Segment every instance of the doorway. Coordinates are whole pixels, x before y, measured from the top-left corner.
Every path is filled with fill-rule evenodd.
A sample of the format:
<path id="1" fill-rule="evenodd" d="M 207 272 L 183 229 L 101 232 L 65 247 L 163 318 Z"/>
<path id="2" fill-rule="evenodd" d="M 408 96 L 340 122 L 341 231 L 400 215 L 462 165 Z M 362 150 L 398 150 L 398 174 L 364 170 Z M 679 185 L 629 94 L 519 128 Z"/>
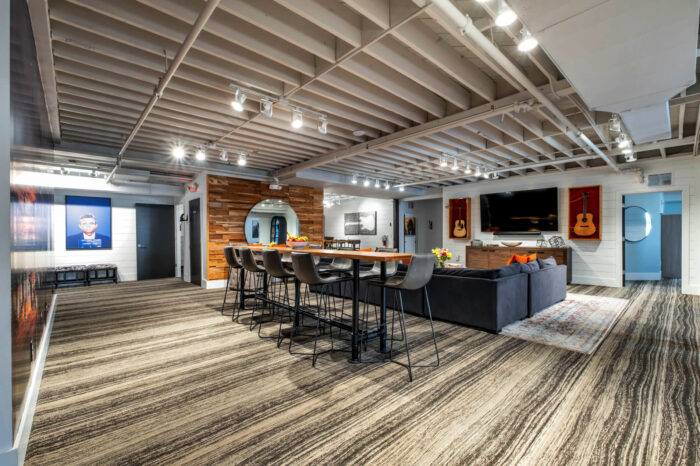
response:
<path id="1" fill-rule="evenodd" d="M 190 282 L 201 287 L 201 246 L 200 223 L 200 198 L 189 200 L 189 236 L 190 278 Z"/>
<path id="2" fill-rule="evenodd" d="M 170 205 L 136 204 L 137 271 L 137 280 L 141 280 L 174 277 L 176 264 L 175 253 L 174 207 Z"/>
<path id="3" fill-rule="evenodd" d="M 622 211 L 623 253 L 623 283 L 631 281 L 654 281 L 666 279 L 682 279 L 682 191 L 670 191 L 624 195 Z"/>

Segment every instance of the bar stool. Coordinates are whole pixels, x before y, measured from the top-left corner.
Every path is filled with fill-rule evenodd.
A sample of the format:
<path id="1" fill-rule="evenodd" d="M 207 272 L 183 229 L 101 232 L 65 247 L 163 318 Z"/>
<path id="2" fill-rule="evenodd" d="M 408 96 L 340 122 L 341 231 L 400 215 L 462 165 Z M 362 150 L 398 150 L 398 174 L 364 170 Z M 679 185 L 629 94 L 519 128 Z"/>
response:
<path id="1" fill-rule="evenodd" d="M 409 381 L 412 381 L 412 367 L 439 367 L 439 355 L 429 299 L 426 285 L 431 279 L 434 267 L 435 260 L 433 254 L 424 254 L 422 255 L 414 255 L 405 276 L 394 276 L 382 281 L 372 279 L 368 281 L 368 286 L 374 286 L 390 289 L 394 291 L 394 299 L 392 317 L 392 336 L 390 348 L 390 360 L 407 368 L 409 375 Z M 406 331 L 405 316 L 403 304 L 403 290 L 416 290 L 422 288 L 427 307 L 436 357 L 436 362 L 429 364 L 412 364 L 411 361 L 409 340 Z M 405 340 L 408 365 L 398 361 L 393 357 L 393 345 L 394 319 L 396 312 L 396 300 L 397 296 L 399 301 L 400 319 L 401 327 Z"/>
<path id="2" fill-rule="evenodd" d="M 331 346 L 330 350 L 320 352 L 316 351 L 321 330 L 321 319 L 330 320 L 333 316 L 335 310 L 331 306 L 331 297 L 335 301 L 335 297 L 331 295 L 329 287 L 348 278 L 336 276 L 321 277 L 311 254 L 307 253 L 292 253 L 294 273 L 300 283 L 306 285 L 299 307 L 295 308 L 294 323 L 291 330 L 289 348 L 290 354 L 310 354 L 308 353 L 293 353 L 292 349 L 296 327 L 299 320 L 299 308 L 302 308 L 305 314 L 313 314 L 315 318 L 315 328 L 314 343 L 312 355 L 312 366 L 314 366 L 319 355 L 335 350 L 332 327 L 330 334 Z M 311 286 L 317 287 L 315 305 L 312 301 L 308 291 Z"/>
<path id="3" fill-rule="evenodd" d="M 232 312 L 232 321 L 236 313 L 236 309 L 239 301 L 240 285 L 240 272 L 242 265 L 240 262 L 235 250 L 232 246 L 228 246 L 223 249 L 228 266 L 228 275 L 225 294 L 221 309 L 221 313 L 223 316 L 228 292 L 230 290 L 234 292 L 234 300 Z"/>
<path id="4" fill-rule="evenodd" d="M 250 330 L 255 327 L 255 313 L 259 308 L 259 304 L 263 306 L 260 309 L 262 313 L 267 303 L 267 280 L 265 268 L 258 264 L 252 252 L 249 248 L 240 248 L 239 255 L 243 270 L 250 276 L 253 292 L 252 296 L 244 295 L 246 298 L 251 297 L 254 301 L 253 308 L 251 313 Z M 238 310 L 244 306 L 244 299 L 242 299 Z"/>
<path id="5" fill-rule="evenodd" d="M 271 306 L 271 315 L 274 320 L 275 310 L 280 318 L 279 327 L 277 335 L 277 347 L 280 347 L 282 340 L 282 326 L 284 318 L 284 310 L 290 319 L 291 317 L 291 310 L 288 288 L 288 280 L 295 277 L 293 273 L 287 270 L 283 265 L 281 255 L 278 250 L 265 250 L 263 253 L 263 261 L 264 267 L 270 279 L 268 282 L 268 295 Z M 262 319 L 258 328 L 258 335 L 262 337 L 260 333 L 262 326 Z M 274 336 L 270 336 L 262 338 L 275 338 Z"/>

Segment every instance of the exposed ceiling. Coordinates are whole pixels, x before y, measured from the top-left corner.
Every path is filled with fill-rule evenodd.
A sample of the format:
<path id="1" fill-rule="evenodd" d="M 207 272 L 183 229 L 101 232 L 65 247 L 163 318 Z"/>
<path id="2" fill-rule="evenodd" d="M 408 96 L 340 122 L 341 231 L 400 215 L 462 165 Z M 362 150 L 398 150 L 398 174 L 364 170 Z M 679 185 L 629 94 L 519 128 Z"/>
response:
<path id="1" fill-rule="evenodd" d="M 423 0 L 133 0 L 43 0 L 32 7 L 32 24 L 47 25 L 34 31 L 43 82 L 55 82 L 55 93 L 45 87 L 50 120 L 61 129 L 55 153 L 25 151 L 25 159 L 61 164 L 71 163 L 109 173 L 118 161 L 123 168 L 147 169 L 161 175 L 188 176 L 204 170 L 262 179 L 277 176 L 284 182 L 312 169 L 319 173 L 318 183 L 349 184 L 353 176 L 426 189 L 484 179 L 463 173 L 466 165 L 506 177 L 599 166 L 625 163 L 620 151 L 611 144 L 607 124 L 610 114 L 591 111 L 540 47 L 527 54 L 516 50 L 522 24 L 518 21 L 506 28 L 494 27 L 495 1 L 481 3 L 471 0 L 427 3 Z M 637 146 L 637 158 L 685 156 L 697 146 L 698 100 L 696 95 L 670 101 L 672 139 Z M 249 92 L 241 113 L 231 109 L 236 87 Z M 463 35 L 449 11 L 455 8 L 462 20 L 469 15 L 471 35 Z M 275 100 L 271 118 L 260 112 L 261 95 Z M 303 127 L 294 130 L 290 124 L 294 107 L 304 112 Z M 176 161 L 170 153 L 177 143 L 186 147 L 186 158 Z M 327 119 L 327 134 L 321 134 L 316 126 L 321 115 Z M 206 161 L 194 160 L 197 147 L 206 148 Z M 235 164 L 239 153 L 246 153 L 247 163 L 243 169 Z M 442 153 L 449 155 L 448 167 L 440 167 L 439 158 Z M 220 160 L 221 150 L 227 150 L 228 161 Z M 450 170 L 456 160 L 458 171 Z"/>

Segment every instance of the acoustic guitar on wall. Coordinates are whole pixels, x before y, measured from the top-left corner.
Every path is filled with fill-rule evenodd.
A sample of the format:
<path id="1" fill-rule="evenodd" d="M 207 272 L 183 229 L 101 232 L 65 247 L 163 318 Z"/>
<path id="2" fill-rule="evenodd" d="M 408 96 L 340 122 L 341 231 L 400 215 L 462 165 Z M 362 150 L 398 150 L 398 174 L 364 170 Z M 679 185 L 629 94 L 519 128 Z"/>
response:
<path id="1" fill-rule="evenodd" d="M 465 227 L 465 221 L 462 217 L 461 204 L 459 207 L 458 219 L 455 222 L 455 224 L 453 232 L 453 236 L 457 238 L 462 238 L 467 236 L 467 231 Z"/>
<path id="2" fill-rule="evenodd" d="M 576 218 L 576 222 L 573 229 L 575 234 L 584 237 L 591 236 L 596 233 L 596 228 L 593 222 L 593 215 L 587 212 L 587 200 L 589 196 L 589 192 L 587 191 L 583 193 L 583 208 L 582 213 L 577 214 Z"/>

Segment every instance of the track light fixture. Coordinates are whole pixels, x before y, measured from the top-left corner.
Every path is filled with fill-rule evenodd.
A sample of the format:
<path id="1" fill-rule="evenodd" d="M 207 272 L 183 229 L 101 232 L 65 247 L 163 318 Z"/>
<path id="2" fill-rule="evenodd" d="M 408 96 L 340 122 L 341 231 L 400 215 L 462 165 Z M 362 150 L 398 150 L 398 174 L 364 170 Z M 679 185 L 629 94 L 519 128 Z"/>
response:
<path id="1" fill-rule="evenodd" d="M 376 179 L 375 182 L 374 187 L 378 189 L 379 187 L 380 189 L 380 183 L 379 179 Z"/>
<path id="2" fill-rule="evenodd" d="M 538 45 L 538 41 L 525 29 L 521 29 L 521 38 L 519 42 L 517 47 L 519 51 L 523 52 L 527 52 L 532 50 Z"/>
<path id="3" fill-rule="evenodd" d="M 239 155 L 238 160 L 238 165 L 241 166 L 245 166 L 247 162 L 247 158 L 246 154 L 241 152 Z"/>
<path id="4" fill-rule="evenodd" d="M 386 181 L 384 186 L 385 190 L 389 190 L 391 186 L 389 182 L 387 181 Z"/>
<path id="5" fill-rule="evenodd" d="M 486 3 L 490 0 L 475 0 L 479 3 Z"/>
<path id="6" fill-rule="evenodd" d="M 317 128 L 320 134 L 325 134 L 327 133 L 327 122 L 326 117 L 320 117 L 318 120 L 317 124 Z"/>
<path id="7" fill-rule="evenodd" d="M 608 124 L 609 128 L 609 131 L 613 132 L 618 133 L 621 131 L 621 123 L 619 117 L 615 114 L 610 117 Z"/>
<path id="8" fill-rule="evenodd" d="M 370 183 L 370 182 L 369 178 L 365 178 L 364 183 L 363 181 L 363 186 L 365 187 L 369 187 Z"/>
<path id="9" fill-rule="evenodd" d="M 451 169 L 453 171 L 457 171 L 459 167 L 458 168 L 458 163 L 456 157 L 455 159 L 454 157 L 453 162 Z"/>
<path id="10" fill-rule="evenodd" d="M 296 129 L 298 129 L 302 127 L 303 123 L 303 116 L 301 111 L 295 108 L 292 112 L 292 117 L 291 126 Z"/>
<path id="11" fill-rule="evenodd" d="M 185 153 L 185 149 L 182 145 L 178 143 L 173 149 L 172 152 L 173 157 L 177 159 L 181 159 L 184 158 Z"/>
<path id="12" fill-rule="evenodd" d="M 624 149 L 628 147 L 630 147 L 631 143 L 629 139 L 627 138 L 625 134 L 619 134 L 615 140 L 617 142 L 619 150 L 620 149 Z"/>
<path id="13" fill-rule="evenodd" d="M 497 172 L 493 172 L 491 175 L 491 179 L 498 179 L 499 177 L 498 173 Z"/>
<path id="14" fill-rule="evenodd" d="M 63 175 L 65 175 L 69 174 L 69 170 L 64 167 L 61 167 L 60 169 L 60 173 Z"/>
<path id="15" fill-rule="evenodd" d="M 222 150 L 220 154 L 220 159 L 225 162 L 228 162 L 228 155 L 226 150 Z"/>
<path id="16" fill-rule="evenodd" d="M 629 146 L 622 149 L 621 153 L 626 155 L 629 154 L 633 153 L 633 149 Z"/>
<path id="17" fill-rule="evenodd" d="M 484 179 L 488 179 L 490 176 L 490 174 L 486 172 L 484 172 L 483 171 L 482 176 Z"/>
<path id="18" fill-rule="evenodd" d="M 352 179 L 351 183 L 356 185 L 358 183 L 358 179 L 356 174 L 354 174 L 352 178 Z"/>
<path id="19" fill-rule="evenodd" d="M 400 192 L 404 192 L 405 191 L 405 187 L 403 186 L 399 186 L 399 190 Z"/>
<path id="20" fill-rule="evenodd" d="M 260 102 L 260 112 L 267 117 L 272 117 L 273 113 L 273 102 L 267 99 L 262 99 Z"/>
<path id="21" fill-rule="evenodd" d="M 195 154 L 195 156 L 196 160 L 200 161 L 204 161 L 206 158 L 206 154 L 203 148 L 199 147 Z"/>
<path id="22" fill-rule="evenodd" d="M 514 22 L 517 18 L 515 12 L 502 1 L 500 1 L 497 15 L 495 19 L 495 25 L 500 27 L 504 27 L 508 26 Z"/>
<path id="23" fill-rule="evenodd" d="M 633 151 L 625 155 L 625 161 L 628 162 L 633 162 L 637 160 L 637 158 L 636 153 L 634 153 Z"/>
<path id="24" fill-rule="evenodd" d="M 472 173 L 471 165 L 468 162 L 465 167 L 464 174 L 469 175 Z"/>
<path id="25" fill-rule="evenodd" d="M 440 167 L 444 168 L 448 166 L 448 163 L 446 154 L 442 154 L 440 157 L 439 162 Z"/>
<path id="26" fill-rule="evenodd" d="M 245 93 L 240 89 L 236 89 L 234 99 L 231 103 L 232 107 L 236 112 L 240 112 L 243 111 L 243 104 L 245 101 L 247 97 Z"/>
<path id="27" fill-rule="evenodd" d="M 474 171 L 474 175 L 477 177 L 479 177 L 481 174 L 481 168 L 480 166 L 476 166 Z"/>

